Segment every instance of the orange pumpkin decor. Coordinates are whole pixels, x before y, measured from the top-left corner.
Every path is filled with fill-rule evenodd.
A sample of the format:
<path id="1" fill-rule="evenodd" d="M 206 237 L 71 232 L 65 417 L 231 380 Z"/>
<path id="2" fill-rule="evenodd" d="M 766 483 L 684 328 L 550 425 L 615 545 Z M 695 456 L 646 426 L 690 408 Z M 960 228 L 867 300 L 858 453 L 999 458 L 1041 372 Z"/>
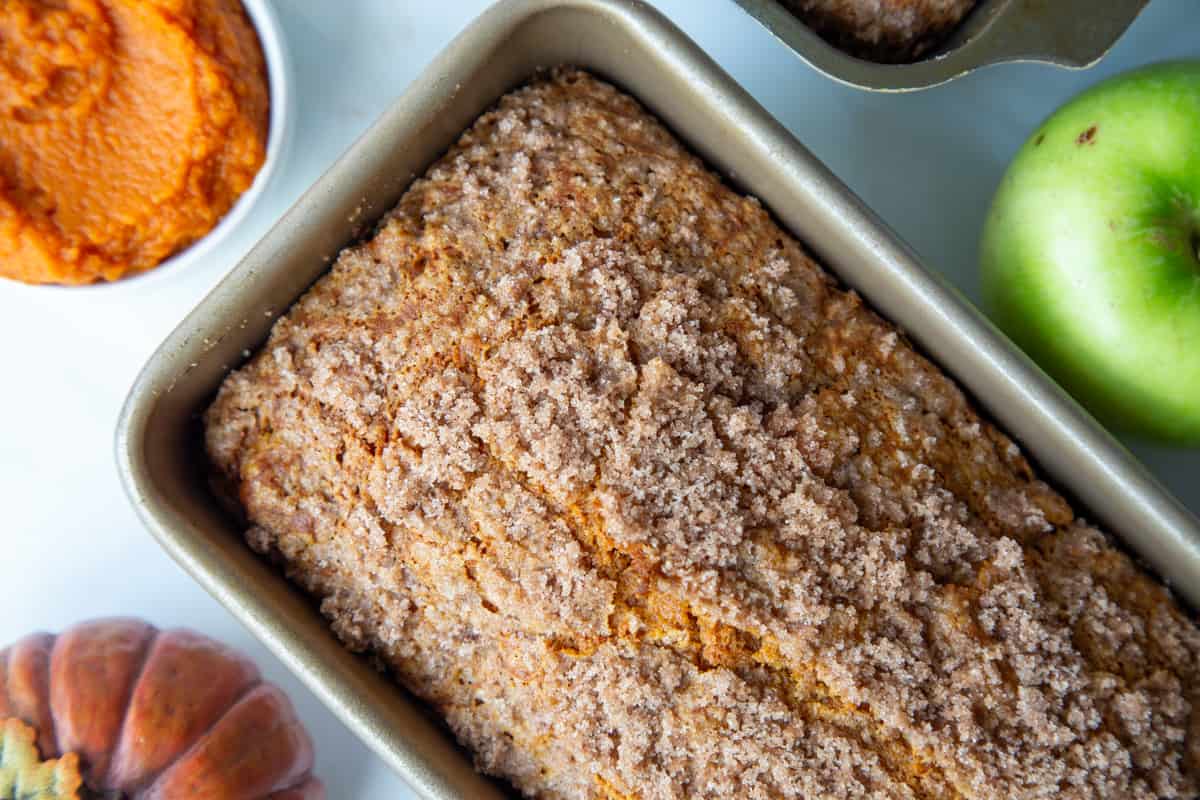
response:
<path id="1" fill-rule="evenodd" d="M 93 793 L 123 800 L 325 800 L 322 783 L 311 775 L 314 755 L 311 741 L 282 690 L 263 682 L 256 667 L 246 658 L 207 637 L 183 630 L 161 631 L 139 620 L 115 619 L 82 624 L 57 637 L 44 634 L 29 636 L 0 654 L 0 732 L 16 745 L 5 750 L 31 781 L 62 780 L 77 763 L 85 785 L 80 797 Z M 29 732 L 18 720 L 32 727 L 37 740 L 17 749 Z M 49 763 L 39 765 L 35 750 Z M 60 797 L 33 793 L 30 797 Z"/>

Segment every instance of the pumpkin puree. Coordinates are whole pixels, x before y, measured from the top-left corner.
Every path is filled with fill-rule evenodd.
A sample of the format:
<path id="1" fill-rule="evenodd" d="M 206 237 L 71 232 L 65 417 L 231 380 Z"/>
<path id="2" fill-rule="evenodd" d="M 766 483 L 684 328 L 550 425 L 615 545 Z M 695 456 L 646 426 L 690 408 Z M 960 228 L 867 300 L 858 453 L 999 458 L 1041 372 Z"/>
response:
<path id="1" fill-rule="evenodd" d="M 270 100 L 264 58 L 254 29 L 238 0 L 5 0 L 0 3 L 0 275 L 32 283 L 86 284 L 148 270 L 209 232 L 251 184 L 265 158 Z"/>

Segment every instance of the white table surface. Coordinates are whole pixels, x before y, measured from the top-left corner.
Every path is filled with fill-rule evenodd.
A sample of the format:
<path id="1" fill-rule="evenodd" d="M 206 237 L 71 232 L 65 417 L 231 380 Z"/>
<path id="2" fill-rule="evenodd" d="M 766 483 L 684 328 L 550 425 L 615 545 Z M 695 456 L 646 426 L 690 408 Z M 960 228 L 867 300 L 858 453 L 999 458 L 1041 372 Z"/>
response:
<path id="1" fill-rule="evenodd" d="M 6 378 L 0 387 L 0 491 L 6 520 L 0 533 L 0 645 L 36 629 L 56 630 L 95 615 L 139 615 L 160 625 L 192 627 L 242 647 L 258 659 L 267 675 L 290 691 L 318 744 L 318 771 L 327 782 L 330 799 L 394 800 L 413 797 L 406 787 L 153 543 L 132 512 L 117 480 L 113 458 L 113 427 L 126 391 L 155 346 L 291 203 L 423 68 L 448 40 L 489 4 L 487 0 L 275 0 L 295 63 L 299 125 L 282 174 L 245 224 L 204 262 L 164 279 L 98 291 L 75 291 L 0 285 L 0 338 Z M 1035 124 L 1077 90 L 1109 74 L 1158 59 L 1200 56 L 1200 4 L 1193 0 L 1155 0 L 1101 65 L 1081 74 L 1035 65 L 997 66 L 939 88 L 901 97 L 870 94 L 837 85 L 803 64 L 729 0 L 655 0 L 657 4 L 905 237 L 933 268 L 946 273 L 969 297 L 977 295 L 976 242 L 991 194 L 1012 154 Z M 1200 450 L 1174 451 L 1131 443 L 1135 450 L 1192 509 L 1200 510 Z"/>

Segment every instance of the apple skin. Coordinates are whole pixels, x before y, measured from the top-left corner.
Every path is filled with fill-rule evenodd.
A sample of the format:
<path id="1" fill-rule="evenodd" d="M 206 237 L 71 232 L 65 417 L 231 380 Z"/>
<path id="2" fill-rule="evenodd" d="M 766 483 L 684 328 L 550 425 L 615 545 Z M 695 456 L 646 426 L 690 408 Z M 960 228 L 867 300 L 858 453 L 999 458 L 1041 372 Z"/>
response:
<path id="1" fill-rule="evenodd" d="M 1040 125 L 1018 153 L 1001 182 L 985 224 L 981 250 L 984 302 L 994 321 L 1045 370 L 1103 422 L 1116 429 L 1162 441 L 1183 444 L 1200 444 L 1200 60 L 1159 64 L 1114 77 L 1077 96 Z"/>

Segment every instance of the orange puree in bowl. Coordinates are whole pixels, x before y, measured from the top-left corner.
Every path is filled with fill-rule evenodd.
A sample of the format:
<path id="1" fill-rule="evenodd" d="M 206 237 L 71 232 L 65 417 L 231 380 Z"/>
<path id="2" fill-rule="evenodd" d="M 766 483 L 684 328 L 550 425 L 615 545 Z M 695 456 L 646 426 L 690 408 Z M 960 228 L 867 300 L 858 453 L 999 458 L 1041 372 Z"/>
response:
<path id="1" fill-rule="evenodd" d="M 208 233 L 250 185 L 265 159 L 270 94 L 262 52 L 255 32 L 238 0 L 0 0 L 0 275 L 32 283 L 80 284 L 108 280 L 147 270 Z"/>

